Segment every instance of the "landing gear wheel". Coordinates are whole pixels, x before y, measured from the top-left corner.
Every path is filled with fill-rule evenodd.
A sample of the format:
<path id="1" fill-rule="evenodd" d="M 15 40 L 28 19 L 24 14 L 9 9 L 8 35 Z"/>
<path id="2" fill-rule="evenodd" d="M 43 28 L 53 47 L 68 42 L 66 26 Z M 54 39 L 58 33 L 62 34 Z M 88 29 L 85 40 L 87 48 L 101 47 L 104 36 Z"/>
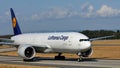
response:
<path id="1" fill-rule="evenodd" d="M 78 62 L 82 61 L 82 58 L 78 58 Z"/>

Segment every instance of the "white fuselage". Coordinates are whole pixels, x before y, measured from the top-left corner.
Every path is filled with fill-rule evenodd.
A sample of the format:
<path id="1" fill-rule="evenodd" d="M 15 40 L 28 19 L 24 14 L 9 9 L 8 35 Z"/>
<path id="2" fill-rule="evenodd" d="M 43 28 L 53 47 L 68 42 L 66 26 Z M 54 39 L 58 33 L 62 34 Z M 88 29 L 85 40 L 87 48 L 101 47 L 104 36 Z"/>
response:
<path id="1" fill-rule="evenodd" d="M 28 45 L 40 47 L 48 47 L 48 49 L 43 52 L 55 52 L 60 53 L 58 52 L 62 53 L 61 52 L 73 53 L 77 53 L 88 49 L 92 46 L 91 45 L 90 41 L 84 41 L 84 39 L 89 39 L 88 37 L 80 33 L 74 32 L 59 32 L 55 33 L 36 33 L 22 34 L 11 37 L 13 38 L 10 39 L 14 40 L 14 43 L 22 45 Z M 80 39 L 83 39 L 83 41 L 80 41 Z"/>

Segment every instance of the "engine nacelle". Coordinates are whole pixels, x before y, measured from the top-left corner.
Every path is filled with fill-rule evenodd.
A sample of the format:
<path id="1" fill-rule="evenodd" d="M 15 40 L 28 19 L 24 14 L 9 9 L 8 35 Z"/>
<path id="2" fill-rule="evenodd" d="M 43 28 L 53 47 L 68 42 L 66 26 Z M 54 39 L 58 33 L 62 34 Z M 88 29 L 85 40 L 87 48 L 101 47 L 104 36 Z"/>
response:
<path id="1" fill-rule="evenodd" d="M 20 56 L 25 59 L 30 59 L 34 58 L 36 53 L 34 48 L 32 46 L 28 45 L 20 45 L 18 49 L 18 52 L 19 56 Z"/>
<path id="2" fill-rule="evenodd" d="M 87 57 L 91 56 L 93 52 L 92 48 L 91 48 L 86 51 L 81 53 L 82 58 L 83 57 Z"/>

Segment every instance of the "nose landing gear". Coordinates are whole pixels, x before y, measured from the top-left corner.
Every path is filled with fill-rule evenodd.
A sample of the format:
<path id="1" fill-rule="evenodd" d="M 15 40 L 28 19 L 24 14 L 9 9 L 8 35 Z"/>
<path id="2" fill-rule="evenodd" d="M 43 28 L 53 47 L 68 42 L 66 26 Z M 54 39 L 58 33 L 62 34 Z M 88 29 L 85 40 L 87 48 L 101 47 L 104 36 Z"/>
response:
<path id="1" fill-rule="evenodd" d="M 82 57 L 80 52 L 76 54 L 79 56 L 78 61 L 79 62 L 83 60 L 83 57 Z"/>

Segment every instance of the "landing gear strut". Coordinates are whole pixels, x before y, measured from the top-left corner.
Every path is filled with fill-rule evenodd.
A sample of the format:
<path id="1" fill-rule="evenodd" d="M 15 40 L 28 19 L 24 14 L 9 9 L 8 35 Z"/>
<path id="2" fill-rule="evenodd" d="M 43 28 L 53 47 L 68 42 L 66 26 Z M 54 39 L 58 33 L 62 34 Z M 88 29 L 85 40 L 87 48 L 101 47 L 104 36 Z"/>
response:
<path id="1" fill-rule="evenodd" d="M 55 56 L 55 60 L 65 60 L 65 56 L 61 56 L 62 53 L 58 53 L 58 56 Z"/>

